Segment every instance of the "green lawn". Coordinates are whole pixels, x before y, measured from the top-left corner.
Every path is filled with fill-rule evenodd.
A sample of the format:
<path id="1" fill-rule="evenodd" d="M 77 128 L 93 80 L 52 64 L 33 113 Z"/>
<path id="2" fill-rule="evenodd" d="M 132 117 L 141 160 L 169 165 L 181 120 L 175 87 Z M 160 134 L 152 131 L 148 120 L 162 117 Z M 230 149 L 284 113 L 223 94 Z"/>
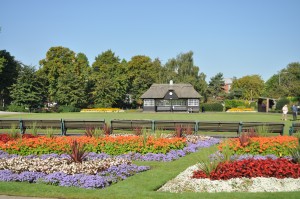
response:
<path id="1" fill-rule="evenodd" d="M 276 198 L 299 198 L 300 192 L 265 193 L 188 193 L 179 194 L 160 192 L 155 191 L 162 185 L 176 176 L 188 167 L 195 164 L 201 157 L 206 156 L 208 150 L 213 152 L 214 148 L 207 149 L 203 149 L 196 153 L 190 154 L 178 160 L 166 163 L 162 162 L 134 162 L 139 165 L 147 165 L 151 166 L 151 170 L 135 175 L 127 179 L 102 190 L 89 190 L 78 188 L 71 188 L 37 184 L 9 182 L 0 182 L 0 194 L 5 195 L 33 196 L 40 197 L 67 198 L 223 198 Z M 180 113 L 148 113 L 132 112 L 130 113 L 88 113 L 32 114 L 0 115 L 0 118 L 30 119 L 104 119 L 109 122 L 112 119 L 140 119 L 163 120 L 192 120 L 215 121 L 236 121 L 281 122 L 281 114 L 246 113 L 200 113 L 196 114 Z M 291 124 L 291 121 L 286 121 L 286 127 L 285 131 L 287 135 L 288 128 Z"/>

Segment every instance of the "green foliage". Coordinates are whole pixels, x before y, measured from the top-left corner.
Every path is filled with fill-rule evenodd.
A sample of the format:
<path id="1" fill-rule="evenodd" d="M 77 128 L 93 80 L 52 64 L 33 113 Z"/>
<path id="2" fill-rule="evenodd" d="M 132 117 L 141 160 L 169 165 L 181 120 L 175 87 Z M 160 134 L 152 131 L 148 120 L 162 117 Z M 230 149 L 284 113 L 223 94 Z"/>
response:
<path id="1" fill-rule="evenodd" d="M 126 72 L 126 65 L 120 63 L 120 59 L 110 50 L 109 50 L 97 56 L 95 61 L 92 66 L 93 69 L 91 79 L 92 88 L 91 89 L 91 97 L 94 104 L 96 104 L 95 107 L 105 108 L 114 107 L 119 102 L 125 100 L 126 91 L 128 88 L 128 82 Z"/>
<path id="2" fill-rule="evenodd" d="M 40 83 L 40 79 L 36 76 L 34 67 L 30 66 L 22 66 L 21 70 L 17 79 L 17 82 L 11 86 L 11 96 L 13 100 L 13 104 L 17 104 L 28 108 L 30 112 L 32 109 L 42 107 L 43 105 L 44 97 L 43 99 L 44 93 L 44 92 L 42 84 Z"/>
<path id="3" fill-rule="evenodd" d="M 27 131 L 29 130 L 30 134 L 34 135 L 32 136 L 37 136 L 38 134 L 38 130 L 37 123 L 35 122 L 33 122 Z"/>
<path id="4" fill-rule="evenodd" d="M 250 107 L 250 105 L 248 101 L 242 100 L 225 100 L 225 110 L 227 110 L 233 108 L 243 107 L 246 108 Z"/>
<path id="5" fill-rule="evenodd" d="M 260 76 L 258 75 L 248 75 L 241 78 L 234 80 L 232 84 L 232 89 L 234 90 L 238 89 L 242 91 L 242 94 L 241 99 L 248 100 L 253 100 L 251 99 L 260 97 L 264 90 L 264 82 Z"/>
<path id="6" fill-rule="evenodd" d="M 15 60 L 14 56 L 9 55 L 11 54 L 5 50 L 0 50 L 0 102 L 3 107 L 3 101 L 5 105 L 10 103 L 11 102 L 10 89 L 11 86 L 16 83 L 18 75 L 20 68 L 21 67 L 19 62 Z"/>
<path id="7" fill-rule="evenodd" d="M 26 109 L 26 107 L 24 105 L 10 104 L 7 108 L 8 111 L 13 112 L 27 112 L 30 110 Z"/>
<path id="8" fill-rule="evenodd" d="M 46 128 L 45 132 L 45 136 L 49 138 L 55 137 L 54 136 L 54 132 L 56 131 L 52 128 Z"/>
<path id="9" fill-rule="evenodd" d="M 59 112 L 65 113 L 66 112 L 80 112 L 80 109 L 75 107 L 71 105 L 67 106 L 59 106 L 58 111 Z"/>
<path id="10" fill-rule="evenodd" d="M 212 77 L 208 85 L 208 89 L 207 91 L 209 96 L 213 98 L 222 97 L 225 95 L 224 87 L 225 83 L 224 80 L 223 73 L 219 73 Z"/>
<path id="11" fill-rule="evenodd" d="M 205 111 L 210 112 L 222 112 L 223 110 L 223 105 L 220 103 L 205 103 L 200 105 L 200 110 L 201 110 L 203 106 L 205 110 Z"/>
<path id="12" fill-rule="evenodd" d="M 279 110 L 281 111 L 284 105 L 288 105 L 290 102 L 291 101 L 287 98 L 281 98 L 277 101 L 276 106 L 276 108 L 274 109 Z"/>

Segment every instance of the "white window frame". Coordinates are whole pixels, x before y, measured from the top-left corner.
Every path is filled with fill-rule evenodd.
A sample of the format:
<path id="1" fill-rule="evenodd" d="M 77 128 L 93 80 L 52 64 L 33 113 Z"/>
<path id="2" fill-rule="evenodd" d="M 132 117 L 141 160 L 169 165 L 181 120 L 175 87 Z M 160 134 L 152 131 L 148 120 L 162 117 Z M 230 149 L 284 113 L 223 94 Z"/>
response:
<path id="1" fill-rule="evenodd" d="M 147 107 L 151 106 L 155 106 L 155 100 L 153 99 L 144 99 L 144 106 L 149 106 Z"/>
<path id="2" fill-rule="evenodd" d="M 188 106 L 199 106 L 199 99 L 188 99 Z"/>

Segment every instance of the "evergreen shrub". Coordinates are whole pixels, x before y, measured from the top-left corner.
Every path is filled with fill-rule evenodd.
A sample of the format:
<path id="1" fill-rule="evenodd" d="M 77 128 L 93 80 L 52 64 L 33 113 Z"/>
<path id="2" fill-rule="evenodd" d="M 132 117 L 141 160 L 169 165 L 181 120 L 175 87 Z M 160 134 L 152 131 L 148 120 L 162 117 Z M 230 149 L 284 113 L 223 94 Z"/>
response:
<path id="1" fill-rule="evenodd" d="M 205 103 L 200 105 L 200 109 L 201 111 L 203 106 L 204 108 L 204 110 L 210 112 L 222 112 L 223 110 L 223 105 L 220 103 Z"/>

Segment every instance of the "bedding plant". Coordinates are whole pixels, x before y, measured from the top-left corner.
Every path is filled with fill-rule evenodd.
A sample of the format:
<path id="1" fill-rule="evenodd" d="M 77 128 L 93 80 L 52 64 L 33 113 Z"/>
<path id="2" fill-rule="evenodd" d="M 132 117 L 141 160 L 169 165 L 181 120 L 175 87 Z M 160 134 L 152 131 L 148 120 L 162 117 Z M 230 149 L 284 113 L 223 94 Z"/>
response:
<path id="1" fill-rule="evenodd" d="M 133 164 L 133 160 L 152 161 L 170 161 L 175 160 L 191 152 L 195 152 L 202 147 L 208 147 L 219 142 L 219 140 L 213 138 L 199 139 L 192 136 L 189 139 L 180 137 L 166 138 L 158 138 L 151 136 L 137 136 L 133 135 L 119 136 L 112 136 L 93 137 L 89 136 L 73 137 L 58 137 L 36 136 L 13 138 L 3 134 L 0 137 L 0 181 L 26 181 L 32 183 L 41 183 L 62 186 L 72 186 L 86 188 L 104 188 L 139 172 L 149 170 L 150 166 L 138 166 Z"/>
<path id="2" fill-rule="evenodd" d="M 244 178 L 267 177 L 272 177 L 280 179 L 285 178 L 300 178 L 300 164 L 298 155 L 299 147 L 299 141 L 297 137 L 287 136 L 261 137 L 254 137 L 242 135 L 240 138 L 234 138 L 223 141 L 218 145 L 219 151 L 216 153 L 211 155 L 209 161 L 202 161 L 198 164 L 199 169 L 193 172 L 193 178 L 208 178 L 212 180 L 226 180 L 234 178 Z M 227 154 L 231 154 L 230 158 L 225 158 Z"/>

